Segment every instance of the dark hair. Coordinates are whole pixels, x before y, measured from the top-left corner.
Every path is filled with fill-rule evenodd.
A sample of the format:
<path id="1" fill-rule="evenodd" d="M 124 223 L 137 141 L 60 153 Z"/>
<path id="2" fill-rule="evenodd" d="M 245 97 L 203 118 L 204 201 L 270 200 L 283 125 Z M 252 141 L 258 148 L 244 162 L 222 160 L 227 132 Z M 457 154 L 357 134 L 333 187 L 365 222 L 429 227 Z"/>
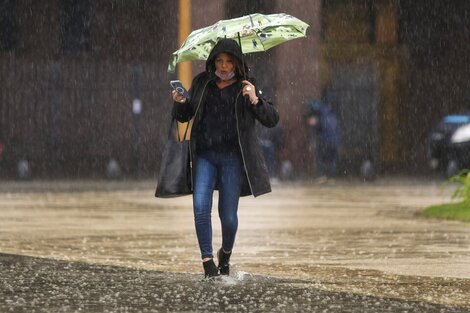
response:
<path id="1" fill-rule="evenodd" d="M 237 57 L 233 56 L 235 68 L 235 74 L 240 77 L 243 77 L 244 75 L 244 73 L 242 69 L 242 65 L 240 61 Z"/>
<path id="2" fill-rule="evenodd" d="M 206 71 L 210 73 L 215 71 L 215 67 L 214 60 L 216 55 L 223 52 L 227 53 L 233 56 L 237 61 L 236 71 L 236 75 L 238 75 L 241 77 L 245 77 L 248 72 L 248 67 L 245 60 L 241 49 L 239 45 L 235 40 L 231 39 L 223 38 L 225 39 L 220 39 L 212 49 L 210 53 L 206 62 Z"/>

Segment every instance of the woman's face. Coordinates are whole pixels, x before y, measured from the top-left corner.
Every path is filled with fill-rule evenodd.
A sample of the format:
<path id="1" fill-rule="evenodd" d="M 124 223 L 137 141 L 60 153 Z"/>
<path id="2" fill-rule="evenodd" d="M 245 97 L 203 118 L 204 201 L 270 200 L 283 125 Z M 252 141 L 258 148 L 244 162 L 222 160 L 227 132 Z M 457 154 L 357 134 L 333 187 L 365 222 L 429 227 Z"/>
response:
<path id="1" fill-rule="evenodd" d="M 234 71 L 235 69 L 235 61 L 233 56 L 227 53 L 221 52 L 223 53 L 218 54 L 215 59 L 215 63 L 216 71 L 217 71 L 222 74 L 228 74 Z"/>

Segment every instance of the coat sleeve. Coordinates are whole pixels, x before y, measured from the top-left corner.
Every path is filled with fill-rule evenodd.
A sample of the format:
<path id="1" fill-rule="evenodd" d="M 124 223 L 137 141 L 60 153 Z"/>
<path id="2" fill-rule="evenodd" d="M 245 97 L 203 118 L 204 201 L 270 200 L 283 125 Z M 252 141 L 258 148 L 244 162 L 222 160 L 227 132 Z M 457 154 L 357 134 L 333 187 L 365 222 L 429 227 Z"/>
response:
<path id="1" fill-rule="evenodd" d="M 257 120 L 264 126 L 271 128 L 276 126 L 279 120 L 279 113 L 271 102 L 263 98 L 258 96 L 259 101 L 257 105 L 252 105 L 248 100 L 248 105 L 249 105 Z"/>
<path id="2" fill-rule="evenodd" d="M 246 104 L 253 113 L 255 117 L 262 125 L 266 127 L 271 128 L 276 126 L 279 120 L 279 114 L 277 110 L 274 106 L 272 102 L 267 100 L 260 92 L 255 79 L 251 77 L 252 78 L 247 79 L 256 86 L 256 94 L 259 100 L 258 105 L 253 105 L 249 100 L 245 98 Z"/>
<path id="3" fill-rule="evenodd" d="M 186 101 L 188 102 L 182 103 L 174 102 L 173 105 L 172 115 L 177 121 L 181 122 L 185 122 L 190 121 L 194 114 L 193 107 L 190 102 L 191 101 Z"/>

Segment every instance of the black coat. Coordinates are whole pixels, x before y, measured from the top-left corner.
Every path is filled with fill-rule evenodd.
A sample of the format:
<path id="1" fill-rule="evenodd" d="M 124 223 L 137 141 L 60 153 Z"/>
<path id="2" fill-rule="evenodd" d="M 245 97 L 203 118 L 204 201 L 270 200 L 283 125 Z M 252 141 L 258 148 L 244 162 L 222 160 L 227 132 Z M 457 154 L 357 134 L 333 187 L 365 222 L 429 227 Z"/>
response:
<path id="1" fill-rule="evenodd" d="M 254 195 L 255 197 L 271 191 L 268 172 L 260 146 L 258 135 L 255 130 L 255 125 L 258 122 L 267 127 L 273 127 L 279 122 L 279 114 L 272 104 L 258 94 L 259 100 L 258 105 L 252 105 L 247 97 L 243 97 L 241 81 L 235 83 L 240 85 L 240 90 L 236 98 L 234 105 L 240 149 L 242 156 L 245 172 L 245 178 L 242 183 L 241 196 Z M 179 122 L 186 122 L 190 120 L 194 117 L 193 122 L 190 139 L 192 167 L 193 172 L 197 166 L 196 161 L 196 144 L 198 128 L 204 111 L 205 97 L 207 93 L 207 86 L 216 76 L 212 73 L 206 71 L 196 76 L 193 81 L 190 91 L 191 99 L 186 103 L 182 103 L 174 102 L 173 115 Z"/>

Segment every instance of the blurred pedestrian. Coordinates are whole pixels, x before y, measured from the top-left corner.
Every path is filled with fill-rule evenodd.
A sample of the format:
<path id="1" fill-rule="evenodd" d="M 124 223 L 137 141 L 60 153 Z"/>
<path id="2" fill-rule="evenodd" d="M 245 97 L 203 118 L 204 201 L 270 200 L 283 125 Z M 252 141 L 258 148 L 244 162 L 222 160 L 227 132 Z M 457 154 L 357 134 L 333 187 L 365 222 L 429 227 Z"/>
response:
<path id="1" fill-rule="evenodd" d="M 0 166 L 3 160 L 3 157 L 5 149 L 5 145 L 1 137 L 0 135 Z"/>
<path id="2" fill-rule="evenodd" d="M 175 91 L 172 92 L 173 104 L 173 115 L 179 122 L 186 122 L 193 119 L 192 131 L 190 136 L 193 180 L 193 206 L 196 231 L 202 259 L 205 277 L 210 277 L 229 274 L 229 262 L 234 244 L 238 226 L 237 210 L 240 196 L 252 195 L 257 196 L 271 191 L 269 178 L 255 130 L 255 126 L 258 122 L 267 127 L 273 127 L 278 123 L 279 115 L 273 105 L 264 98 L 256 87 L 253 79 L 247 77 L 248 68 L 241 50 L 237 42 L 230 39 L 221 39 L 213 48 L 206 62 L 206 69 L 194 78 L 187 98 Z M 211 212 L 212 208 L 212 196 L 215 189 L 219 190 L 218 210 L 222 228 L 222 246 L 217 252 L 218 266 L 213 261 Z"/>
<path id="3" fill-rule="evenodd" d="M 340 129 L 337 117 L 336 116 L 328 105 L 321 101 L 314 99 L 310 99 L 307 103 L 307 124 L 311 127 L 315 141 L 315 156 L 316 168 L 319 178 L 323 180 L 326 179 L 336 177 L 337 166 L 340 144 Z"/>
<path id="4" fill-rule="evenodd" d="M 279 153 L 283 146 L 283 142 L 284 138 L 283 129 L 279 123 L 273 128 L 260 127 L 258 132 L 261 146 L 271 180 L 272 181 L 277 179 L 279 175 L 280 166 L 279 165 Z"/>

